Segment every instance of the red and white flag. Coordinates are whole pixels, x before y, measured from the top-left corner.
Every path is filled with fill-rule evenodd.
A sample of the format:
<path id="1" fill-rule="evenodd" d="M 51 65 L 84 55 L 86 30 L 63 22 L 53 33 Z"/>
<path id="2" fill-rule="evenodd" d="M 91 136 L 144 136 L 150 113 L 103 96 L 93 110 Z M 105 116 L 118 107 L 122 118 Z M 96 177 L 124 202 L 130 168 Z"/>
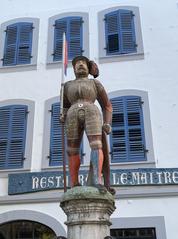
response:
<path id="1" fill-rule="evenodd" d="M 63 56 L 63 63 L 62 61 L 63 65 L 63 73 L 66 77 L 67 76 L 67 72 L 68 60 L 68 48 L 67 44 L 66 35 L 67 34 L 63 33 L 63 53 L 62 58 Z"/>

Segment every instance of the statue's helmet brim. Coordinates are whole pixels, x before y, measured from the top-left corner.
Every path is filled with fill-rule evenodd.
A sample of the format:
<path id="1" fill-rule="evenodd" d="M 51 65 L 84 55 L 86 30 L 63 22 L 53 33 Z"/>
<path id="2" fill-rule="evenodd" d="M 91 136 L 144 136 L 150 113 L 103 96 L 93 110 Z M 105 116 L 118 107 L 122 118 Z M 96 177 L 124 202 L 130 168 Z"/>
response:
<path id="1" fill-rule="evenodd" d="M 73 58 L 72 63 L 74 69 L 76 63 L 81 60 L 86 62 L 89 69 L 90 65 L 90 61 L 87 57 L 83 56 L 75 56 L 77 57 Z"/>

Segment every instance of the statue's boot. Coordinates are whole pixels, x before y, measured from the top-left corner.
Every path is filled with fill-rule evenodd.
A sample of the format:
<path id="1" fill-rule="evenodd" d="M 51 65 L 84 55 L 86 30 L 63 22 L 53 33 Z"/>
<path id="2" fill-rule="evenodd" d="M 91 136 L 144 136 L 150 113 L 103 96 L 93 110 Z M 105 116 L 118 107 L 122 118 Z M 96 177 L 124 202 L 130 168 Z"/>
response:
<path id="1" fill-rule="evenodd" d="M 91 150 L 90 161 L 90 172 L 92 176 L 92 185 L 96 187 L 97 187 L 101 194 L 102 193 L 106 193 L 107 191 L 107 190 L 102 184 L 101 173 L 102 175 L 103 158 L 103 154 L 102 149 L 93 149 Z"/>
<path id="2" fill-rule="evenodd" d="M 68 156 L 69 165 L 70 179 L 71 187 L 78 186 L 80 186 L 78 179 L 78 174 L 80 166 L 80 158 L 79 154 L 75 155 Z"/>

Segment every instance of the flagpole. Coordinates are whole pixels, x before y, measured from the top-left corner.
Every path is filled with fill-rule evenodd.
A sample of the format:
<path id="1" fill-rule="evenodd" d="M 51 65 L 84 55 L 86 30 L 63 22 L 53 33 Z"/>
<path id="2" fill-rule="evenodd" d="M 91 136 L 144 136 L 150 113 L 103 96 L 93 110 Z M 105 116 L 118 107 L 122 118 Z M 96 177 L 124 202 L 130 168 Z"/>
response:
<path id="1" fill-rule="evenodd" d="M 66 59 L 67 49 L 66 42 L 66 38 L 65 33 L 63 33 L 63 37 L 62 60 L 62 68 L 61 83 L 60 100 L 60 116 L 63 117 L 64 117 L 64 104 L 63 100 L 64 96 L 64 79 L 65 69 Z M 62 140 L 62 152 L 63 170 L 64 188 L 64 192 L 68 191 L 67 190 L 66 181 L 66 167 L 65 150 L 65 137 L 64 126 L 64 122 L 61 122 Z"/>

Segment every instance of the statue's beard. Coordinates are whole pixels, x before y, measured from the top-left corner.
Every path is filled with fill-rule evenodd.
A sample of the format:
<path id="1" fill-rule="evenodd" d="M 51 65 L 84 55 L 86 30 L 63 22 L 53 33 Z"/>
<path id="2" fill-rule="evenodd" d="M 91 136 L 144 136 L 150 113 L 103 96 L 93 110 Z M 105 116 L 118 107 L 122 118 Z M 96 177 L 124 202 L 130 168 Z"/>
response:
<path id="1" fill-rule="evenodd" d="M 81 69 L 80 70 L 76 72 L 76 77 L 87 77 L 88 76 L 88 72 L 84 69 L 83 68 Z"/>

